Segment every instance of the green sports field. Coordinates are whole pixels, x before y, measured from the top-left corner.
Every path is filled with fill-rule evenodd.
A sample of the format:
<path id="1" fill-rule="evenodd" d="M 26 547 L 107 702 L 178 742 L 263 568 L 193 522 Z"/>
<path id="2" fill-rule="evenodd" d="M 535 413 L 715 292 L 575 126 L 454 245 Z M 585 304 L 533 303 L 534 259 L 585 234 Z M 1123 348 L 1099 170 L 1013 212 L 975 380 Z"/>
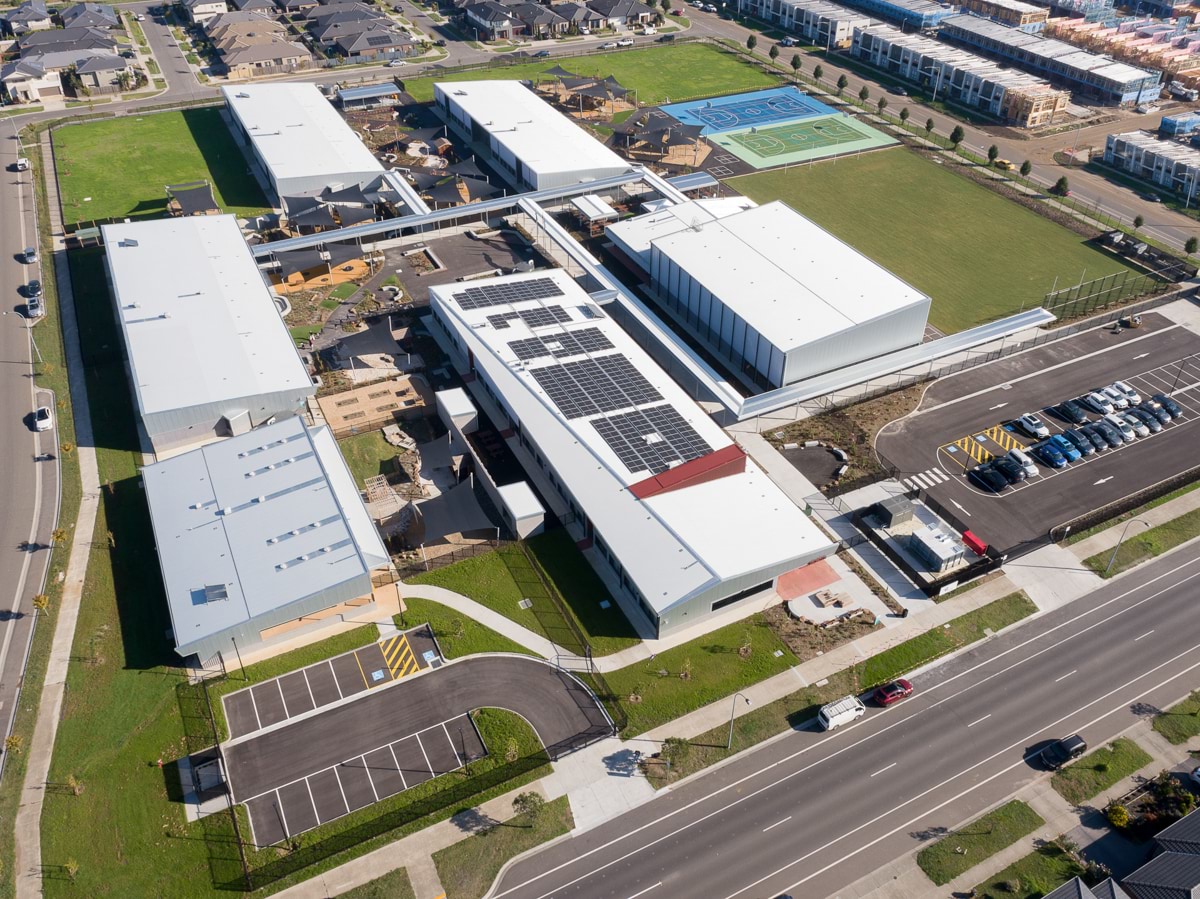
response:
<path id="1" fill-rule="evenodd" d="M 1058 278 L 1059 287 L 1121 271 L 1124 264 L 1086 244 L 1078 235 L 910 151 L 892 150 L 760 173 L 730 180 L 731 185 L 760 203 L 780 199 L 933 298 L 929 323 L 950 334 L 1039 303 Z"/>
<path id="2" fill-rule="evenodd" d="M 224 212 L 247 216 L 264 211 L 268 204 L 217 109 L 206 108 L 97 121 L 56 130 L 53 140 L 65 222 L 76 223 L 120 217 L 161 217 L 166 211 L 165 185 L 206 179 L 212 184 L 217 202 Z"/>
<path id="3" fill-rule="evenodd" d="M 709 137 L 710 142 L 726 148 L 744 161 L 758 169 L 828 158 L 897 144 L 898 140 L 842 114 L 838 114 L 772 126 L 723 133 Z"/>
<path id="4" fill-rule="evenodd" d="M 624 87 L 637 91 L 636 99 L 644 105 L 775 86 L 781 81 L 734 56 L 704 44 L 693 43 L 622 51 L 579 58 L 549 59 L 528 63 L 494 66 L 427 78 L 405 80 L 405 90 L 419 102 L 433 100 L 433 82 L 495 79 L 514 80 L 535 79 L 538 74 L 558 65 L 571 72 L 585 77 L 615 77 Z"/>

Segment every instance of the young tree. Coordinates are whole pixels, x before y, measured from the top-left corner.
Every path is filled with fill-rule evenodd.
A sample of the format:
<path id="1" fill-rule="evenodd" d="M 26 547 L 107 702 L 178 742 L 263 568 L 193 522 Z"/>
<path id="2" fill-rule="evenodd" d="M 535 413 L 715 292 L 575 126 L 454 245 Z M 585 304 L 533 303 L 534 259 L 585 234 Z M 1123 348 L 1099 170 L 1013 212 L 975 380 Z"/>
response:
<path id="1" fill-rule="evenodd" d="M 669 14 L 671 10 L 671 0 L 661 0 L 661 7 L 664 12 Z"/>
<path id="2" fill-rule="evenodd" d="M 1200 239 L 1194 236 L 1187 238 L 1184 248 L 1187 255 L 1194 255 L 1200 246 Z"/>
<path id="3" fill-rule="evenodd" d="M 686 740 L 676 737 L 668 737 L 663 742 L 660 752 L 661 757 L 672 767 L 679 766 L 690 754 L 691 744 Z"/>
<path id="4" fill-rule="evenodd" d="M 814 67 L 813 72 L 813 77 L 815 81 L 820 82 L 823 76 L 824 72 L 822 66 L 818 64 Z"/>
<path id="5" fill-rule="evenodd" d="M 799 75 L 802 65 L 802 60 L 799 54 L 794 54 L 790 60 L 790 65 L 794 78 Z"/>
<path id="6" fill-rule="evenodd" d="M 877 102 L 877 107 L 879 114 L 882 114 L 888 105 L 888 101 L 886 97 L 881 97 Z"/>
<path id="7" fill-rule="evenodd" d="M 746 42 L 746 46 L 749 51 L 753 51 L 757 45 L 757 39 L 756 35 L 752 34 L 748 36 Z"/>
<path id="8" fill-rule="evenodd" d="M 902 125 L 906 125 L 907 122 L 910 117 L 910 111 L 907 107 L 903 107 L 899 113 L 899 117 L 901 121 Z"/>
<path id="9" fill-rule="evenodd" d="M 780 53 L 779 47 L 776 45 L 772 45 L 768 53 L 770 59 L 773 63 L 779 57 Z"/>
<path id="10" fill-rule="evenodd" d="M 1133 220 L 1133 229 L 1135 232 L 1139 230 L 1143 226 L 1144 222 L 1144 217 L 1140 215 L 1136 215 Z"/>
<path id="11" fill-rule="evenodd" d="M 1029 177 L 1032 170 L 1032 164 L 1029 160 L 1025 160 L 1021 165 L 1019 170 L 1022 177 Z"/>
<path id="12" fill-rule="evenodd" d="M 519 816 L 527 816 L 530 820 L 531 827 L 544 807 L 545 801 L 541 794 L 533 791 L 529 791 L 520 794 L 513 799 L 513 812 Z"/>
<path id="13" fill-rule="evenodd" d="M 987 154 L 989 165 L 994 165 L 999 154 L 999 149 L 997 145 L 993 144 L 988 147 Z"/>
<path id="14" fill-rule="evenodd" d="M 1068 178 L 1065 176 L 1061 176 L 1056 182 L 1052 189 L 1052 193 L 1064 197 L 1069 195 L 1070 191 Z"/>
<path id="15" fill-rule="evenodd" d="M 50 603 L 49 596 L 43 593 L 38 593 L 32 599 L 32 604 L 39 612 L 44 614 L 48 611 Z"/>
<path id="16" fill-rule="evenodd" d="M 927 135 L 931 135 L 935 127 L 935 123 L 933 119 L 929 118 L 926 122 L 924 128 Z"/>
<path id="17" fill-rule="evenodd" d="M 956 124 L 950 135 L 950 142 L 956 151 L 965 137 L 965 133 L 962 127 Z"/>
<path id="18" fill-rule="evenodd" d="M 863 85 L 858 94 L 859 100 L 865 103 L 869 98 L 870 94 L 869 88 L 865 85 Z"/>
<path id="19" fill-rule="evenodd" d="M 836 83 L 837 91 L 837 95 L 840 97 L 848 84 L 848 78 L 844 75 L 840 75 Z"/>

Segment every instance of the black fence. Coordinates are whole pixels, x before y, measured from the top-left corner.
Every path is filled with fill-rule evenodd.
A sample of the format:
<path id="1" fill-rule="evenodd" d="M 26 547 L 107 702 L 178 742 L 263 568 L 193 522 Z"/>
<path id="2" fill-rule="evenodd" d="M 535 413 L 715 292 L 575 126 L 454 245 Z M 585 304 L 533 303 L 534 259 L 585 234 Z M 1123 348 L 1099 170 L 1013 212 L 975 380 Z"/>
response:
<path id="1" fill-rule="evenodd" d="M 1074 320 L 1125 303 L 1134 298 L 1149 297 L 1164 293 L 1172 288 L 1171 282 L 1161 278 L 1125 269 L 1111 275 L 1050 292 L 1044 298 L 1042 306 L 1061 320 Z"/>
<path id="2" fill-rule="evenodd" d="M 1056 526 L 1049 531 L 1049 539 L 1059 543 L 1064 540 L 1072 533 L 1077 533 L 1107 522 L 1126 514 L 1150 502 L 1188 485 L 1200 479 L 1200 466 L 1196 466 L 1092 511 Z"/>
<path id="3" fill-rule="evenodd" d="M 511 545 L 512 541 L 494 539 L 471 544 L 463 544 L 451 550 L 428 555 L 419 548 L 415 550 L 406 550 L 392 556 L 392 563 L 400 580 L 412 577 L 452 565 L 458 562 L 490 553 Z"/>

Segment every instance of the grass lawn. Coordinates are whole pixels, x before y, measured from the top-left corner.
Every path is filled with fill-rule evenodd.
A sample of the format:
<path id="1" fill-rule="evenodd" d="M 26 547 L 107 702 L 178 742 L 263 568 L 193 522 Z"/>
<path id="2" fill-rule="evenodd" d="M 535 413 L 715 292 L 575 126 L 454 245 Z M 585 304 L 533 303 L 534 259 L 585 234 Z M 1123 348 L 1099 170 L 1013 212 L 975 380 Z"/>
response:
<path id="1" fill-rule="evenodd" d="M 359 289 L 359 285 L 353 282 L 345 282 L 336 286 L 330 293 L 330 298 L 338 300 L 344 300 L 348 299 Z"/>
<path id="2" fill-rule="evenodd" d="M 343 893 L 339 894 L 340 899 L 416 899 L 409 877 L 405 868 L 399 868 L 389 873 L 367 883 Z"/>
<path id="3" fill-rule="evenodd" d="M 447 899 L 480 899 L 488 890 L 505 862 L 554 838 L 569 832 L 575 826 L 568 799 L 564 796 L 545 804 L 538 815 L 531 822 L 527 816 L 520 816 L 469 837 L 432 854 Z"/>
<path id="4" fill-rule="evenodd" d="M 631 736 L 642 733 L 780 672 L 795 664 L 795 657 L 769 627 L 761 614 L 755 614 L 744 621 L 735 623 L 661 653 L 651 660 L 642 661 L 604 675 L 630 720 L 624 735 Z M 748 635 L 752 649 L 749 658 L 743 658 L 738 650 Z M 690 662 L 691 676 L 686 680 L 681 677 Z M 641 696 L 641 702 L 630 701 L 630 695 Z"/>
<path id="5" fill-rule="evenodd" d="M 978 899 L 1039 899 L 1069 880 L 1084 873 L 1084 869 L 1074 857 L 1065 851 L 1056 843 L 1048 843 L 1016 862 L 993 877 L 976 886 L 973 895 Z"/>
<path id="6" fill-rule="evenodd" d="M 986 814 L 960 829 L 947 835 L 918 853 L 917 862 L 923 872 L 938 886 L 945 885 L 966 871 L 1032 832 L 1046 822 L 1024 802 L 1014 800 Z"/>
<path id="7" fill-rule="evenodd" d="M 384 439 L 380 430 L 376 430 L 352 436 L 338 441 L 339 446 L 357 486 L 364 490 L 367 478 L 383 474 L 390 474 L 395 471 L 394 460 L 399 450 Z"/>
<path id="8" fill-rule="evenodd" d="M 306 345 L 309 339 L 312 335 L 319 334 L 322 329 L 322 325 L 318 324 L 305 325 L 289 327 L 289 332 L 295 342 L 299 345 Z"/>
<path id="9" fill-rule="evenodd" d="M 1133 741 L 1125 738 L 1119 738 L 1108 746 L 1096 750 L 1055 773 L 1052 779 L 1052 787 L 1070 803 L 1078 805 L 1092 798 L 1127 776 L 1151 763 L 1152 757 Z"/>
<path id="10" fill-rule="evenodd" d="M 478 653 L 503 652 L 534 655 L 530 650 L 466 616 L 459 615 L 454 610 L 434 601 L 413 597 L 405 597 L 404 601 L 407 611 L 401 616 L 395 616 L 396 626 L 404 630 L 425 622 L 432 627 L 438 643 L 447 659 L 455 659 Z"/>
<path id="11" fill-rule="evenodd" d="M 1121 544 L 1111 569 L 1105 572 L 1113 556 L 1112 550 L 1105 550 L 1084 560 L 1084 565 L 1104 577 L 1112 577 L 1149 559 L 1169 551 L 1200 534 L 1200 510 L 1194 510 L 1145 531 L 1131 535 Z"/>
<path id="12" fill-rule="evenodd" d="M 520 552 L 519 548 L 505 547 L 500 550 L 460 561 L 453 564 L 409 579 L 412 583 L 435 585 L 464 595 L 505 616 L 538 634 L 545 634 L 533 609 L 523 609 L 518 605 L 525 596 L 505 564 L 503 552 Z"/>
<path id="13" fill-rule="evenodd" d="M 1171 743 L 1177 745 L 1185 743 L 1200 734 L 1200 691 L 1197 691 L 1181 702 L 1155 716 L 1152 727 Z"/>
<path id="14" fill-rule="evenodd" d="M 549 59 L 536 62 L 494 66 L 405 81 L 406 91 L 419 102 L 432 101 L 434 81 L 476 80 L 483 78 L 532 80 L 537 74 L 560 64 L 568 70 L 582 76 L 614 76 L 624 87 L 637 91 L 637 100 L 644 106 L 737 91 L 761 89 L 779 84 L 780 80 L 730 54 L 701 43 L 630 50 L 560 61 Z"/>
<path id="15" fill-rule="evenodd" d="M 1134 509 L 1092 527 L 1077 532 L 1073 532 L 1063 541 L 1063 545 L 1071 545 L 1140 515 L 1149 510 L 1180 497 L 1200 488 L 1200 481 L 1196 481 L 1148 502 Z"/>
<path id="16" fill-rule="evenodd" d="M 243 216 L 264 212 L 268 203 L 216 108 L 201 108 L 89 122 L 56 130 L 54 140 L 64 218 L 69 223 L 121 217 L 158 218 L 166 211 L 165 185 L 208 179 L 222 211 Z"/>
<path id="17" fill-rule="evenodd" d="M 1054 286 L 1077 282 L 1084 273 L 1087 280 L 1120 271 L 1125 266 L 1106 254 L 1088 246 L 1074 233 L 906 149 L 897 149 L 741 177 L 730 183 L 760 203 L 780 199 L 933 298 L 929 323 L 949 334 L 1038 304 Z M 917 235 L 920 239 L 897 239 L 898 235 Z"/>

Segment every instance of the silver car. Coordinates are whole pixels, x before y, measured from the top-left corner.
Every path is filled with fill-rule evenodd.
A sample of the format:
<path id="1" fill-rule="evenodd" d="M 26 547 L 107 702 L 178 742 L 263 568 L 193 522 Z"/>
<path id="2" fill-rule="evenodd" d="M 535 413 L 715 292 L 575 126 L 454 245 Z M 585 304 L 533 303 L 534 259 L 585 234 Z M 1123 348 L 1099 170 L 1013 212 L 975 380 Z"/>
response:
<path id="1" fill-rule="evenodd" d="M 1100 392 L 1107 398 L 1114 408 L 1119 410 L 1128 408 L 1129 404 L 1129 399 L 1120 391 L 1111 385 L 1100 389 Z"/>
<path id="2" fill-rule="evenodd" d="M 1150 433 L 1148 426 L 1141 419 L 1129 412 L 1122 412 L 1119 417 L 1123 418 L 1138 437 L 1147 437 Z"/>

